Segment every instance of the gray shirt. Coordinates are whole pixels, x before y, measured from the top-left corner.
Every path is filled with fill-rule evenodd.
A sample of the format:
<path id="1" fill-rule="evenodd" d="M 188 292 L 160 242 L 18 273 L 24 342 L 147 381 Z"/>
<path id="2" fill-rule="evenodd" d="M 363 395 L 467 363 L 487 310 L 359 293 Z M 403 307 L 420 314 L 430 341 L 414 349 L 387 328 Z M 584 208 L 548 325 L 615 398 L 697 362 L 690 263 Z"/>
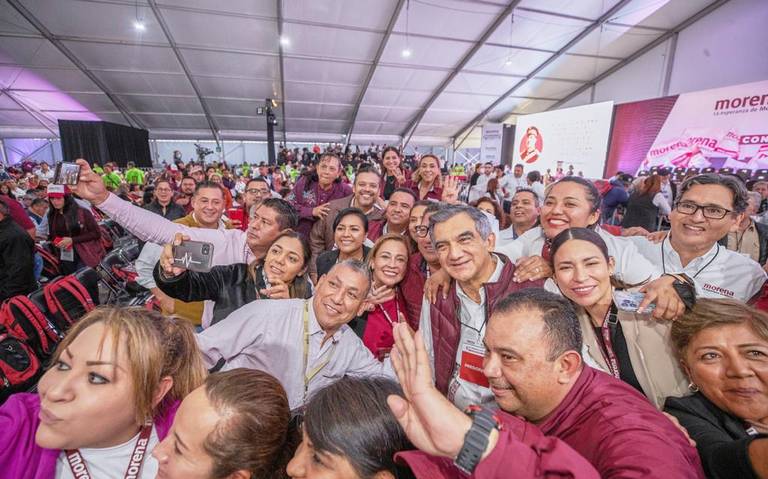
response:
<path id="1" fill-rule="evenodd" d="M 370 376 L 381 375 L 396 378 L 388 357 L 383 363 L 378 361 L 349 326 L 344 325 L 322 345 L 325 333 L 316 320 L 311 297 L 308 301 L 309 318 L 308 325 L 309 338 L 308 359 L 304 366 L 304 317 L 305 299 L 259 300 L 245 305 L 198 335 L 197 340 L 207 366 L 212 367 L 222 358 L 226 360 L 223 371 L 240 367 L 263 370 L 277 378 L 285 389 L 291 410 L 301 407 L 305 400 L 305 375 L 315 369 L 328 359 L 327 365 L 308 381 L 308 395 L 334 382 L 344 376 Z"/>

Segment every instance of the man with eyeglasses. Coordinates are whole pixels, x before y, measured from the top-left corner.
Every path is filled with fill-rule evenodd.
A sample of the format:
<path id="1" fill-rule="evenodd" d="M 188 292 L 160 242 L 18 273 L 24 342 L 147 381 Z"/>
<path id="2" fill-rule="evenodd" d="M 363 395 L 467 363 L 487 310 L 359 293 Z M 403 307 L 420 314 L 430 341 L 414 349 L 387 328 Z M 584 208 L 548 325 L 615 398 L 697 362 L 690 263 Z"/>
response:
<path id="1" fill-rule="evenodd" d="M 695 283 L 697 296 L 711 298 L 732 298 L 747 302 L 759 294 L 767 275 L 758 263 L 748 257 L 721 246 L 718 242 L 731 231 L 736 229 L 747 209 L 747 190 L 741 181 L 735 177 L 717 174 L 703 174 L 688 179 L 680 187 L 679 196 L 670 215 L 671 231 L 661 242 L 655 244 L 643 237 L 632 237 L 641 254 L 658 266 L 664 274 L 684 274 Z"/>
<path id="2" fill-rule="evenodd" d="M 264 200 L 273 196 L 268 183 L 263 177 L 258 177 L 248 181 L 243 196 L 243 207 L 244 213 L 243 218 L 243 222 L 238 226 L 240 230 L 246 231 L 248 227 L 248 222 L 251 210 L 254 205 Z"/>

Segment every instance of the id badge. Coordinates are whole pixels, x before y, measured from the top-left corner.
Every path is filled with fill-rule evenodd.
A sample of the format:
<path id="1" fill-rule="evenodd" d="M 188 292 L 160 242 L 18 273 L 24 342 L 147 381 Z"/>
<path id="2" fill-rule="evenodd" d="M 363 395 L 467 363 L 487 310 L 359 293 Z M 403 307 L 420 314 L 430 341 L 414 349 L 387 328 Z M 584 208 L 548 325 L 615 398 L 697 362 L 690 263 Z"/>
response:
<path id="1" fill-rule="evenodd" d="M 60 258 L 62 261 L 66 261 L 73 262 L 74 260 L 74 248 L 67 249 L 61 248 L 60 251 Z"/>
<path id="2" fill-rule="evenodd" d="M 483 372 L 483 362 L 485 351 L 484 347 L 471 343 L 464 343 L 461 355 L 461 361 L 459 371 L 459 377 L 463 380 L 487 388 L 489 387 L 489 382 Z"/>

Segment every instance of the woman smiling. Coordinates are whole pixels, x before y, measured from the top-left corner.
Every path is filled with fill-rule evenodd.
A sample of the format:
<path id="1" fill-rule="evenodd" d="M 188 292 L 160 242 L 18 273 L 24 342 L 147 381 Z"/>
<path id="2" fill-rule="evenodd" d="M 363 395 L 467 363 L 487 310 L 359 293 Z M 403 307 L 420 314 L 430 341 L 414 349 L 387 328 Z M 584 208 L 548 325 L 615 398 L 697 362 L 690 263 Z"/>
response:
<path id="1" fill-rule="evenodd" d="M 655 321 L 649 316 L 619 309 L 614 298 L 614 291 L 626 288 L 613 278 L 614 260 L 609 255 L 606 244 L 596 232 L 585 228 L 571 228 L 560 233 L 553 239 L 551 247 L 551 258 L 555 281 L 562 294 L 578 307 L 583 339 L 588 357 L 602 369 L 627 383 L 648 397 L 660 409 L 666 397 L 685 394 L 686 380 L 675 359 L 669 339 L 672 321 Z"/>
<path id="2" fill-rule="evenodd" d="M 216 266 L 206 273 L 188 271 L 173 265 L 172 245 L 166 245 L 154 273 L 157 286 L 167 295 L 186 302 L 208 300 L 215 301 L 213 324 L 227 317 L 231 312 L 252 301 L 260 299 L 277 299 L 300 298 L 305 299 L 311 296 L 312 288 L 306 274 L 307 267 L 311 253 L 307 241 L 290 229 L 281 233 L 267 251 L 263 262 L 254 262 L 248 265 L 242 263 Z M 184 239 L 181 235 L 177 235 L 173 244 L 180 244 Z"/>

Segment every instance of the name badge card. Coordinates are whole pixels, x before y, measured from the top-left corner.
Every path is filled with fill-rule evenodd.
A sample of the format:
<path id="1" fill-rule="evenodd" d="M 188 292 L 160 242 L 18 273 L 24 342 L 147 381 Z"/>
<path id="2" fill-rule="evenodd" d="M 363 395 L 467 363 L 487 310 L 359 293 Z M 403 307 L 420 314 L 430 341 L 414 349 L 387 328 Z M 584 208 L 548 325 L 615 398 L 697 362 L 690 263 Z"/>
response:
<path id="1" fill-rule="evenodd" d="M 462 347 L 461 356 L 461 361 L 459 371 L 459 376 L 461 379 L 486 388 L 489 388 L 489 383 L 483 372 L 483 362 L 485 350 L 483 346 L 473 342 L 465 341 Z"/>

